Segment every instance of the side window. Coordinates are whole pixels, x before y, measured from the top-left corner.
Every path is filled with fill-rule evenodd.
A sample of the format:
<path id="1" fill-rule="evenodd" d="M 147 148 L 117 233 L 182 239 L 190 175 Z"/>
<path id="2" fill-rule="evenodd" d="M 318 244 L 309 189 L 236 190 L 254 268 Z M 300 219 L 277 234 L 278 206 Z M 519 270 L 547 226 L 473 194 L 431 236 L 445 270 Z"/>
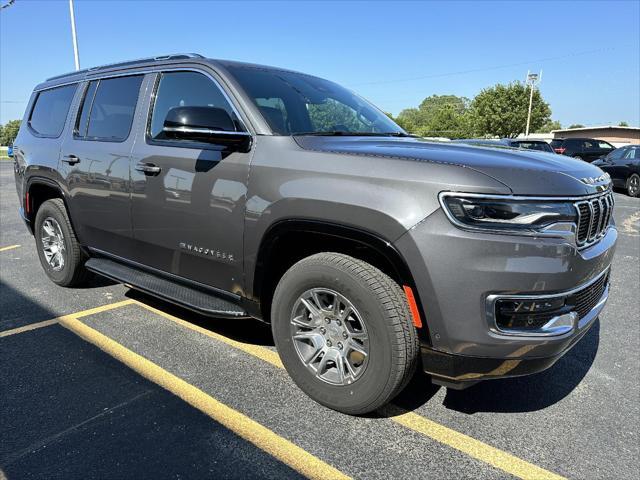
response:
<path id="1" fill-rule="evenodd" d="M 58 137 L 62 133 L 70 106 L 78 84 L 73 84 L 39 92 L 30 115 L 28 123 L 31 128 L 39 135 L 51 137 Z"/>
<path id="2" fill-rule="evenodd" d="M 625 160 L 629 160 L 640 159 L 640 149 L 638 148 L 629 148 L 625 156 L 624 157 Z"/>
<path id="3" fill-rule="evenodd" d="M 611 162 L 614 162 L 622 158 L 626 152 L 626 149 L 622 148 L 621 149 L 617 149 L 607 155 L 606 159 Z"/>
<path id="4" fill-rule="evenodd" d="M 583 151 L 591 151 L 597 149 L 596 145 L 594 142 L 590 141 L 583 141 L 582 144 Z"/>
<path id="5" fill-rule="evenodd" d="M 153 109 L 148 132 L 149 137 L 154 140 L 167 140 L 163 130 L 164 121 L 170 109 L 180 106 L 214 107 L 224 109 L 234 121 L 236 130 L 243 130 L 231 106 L 218 86 L 210 79 L 202 74 L 194 72 L 169 72 L 161 74 L 157 87 Z"/>
<path id="6" fill-rule="evenodd" d="M 129 137 L 143 76 L 137 75 L 92 81 L 87 88 L 78 120 L 76 126 L 76 136 L 89 140 L 116 141 L 124 141 Z"/>
<path id="7" fill-rule="evenodd" d="M 82 137 L 86 136 L 89 117 L 93 103 L 98 82 L 97 80 L 90 82 L 90 83 L 85 92 L 81 108 L 81 112 L 77 120 L 75 131 L 75 135 Z"/>
<path id="8" fill-rule="evenodd" d="M 599 149 L 612 150 L 614 147 L 610 144 L 608 142 L 602 141 L 598 141 L 598 147 Z"/>

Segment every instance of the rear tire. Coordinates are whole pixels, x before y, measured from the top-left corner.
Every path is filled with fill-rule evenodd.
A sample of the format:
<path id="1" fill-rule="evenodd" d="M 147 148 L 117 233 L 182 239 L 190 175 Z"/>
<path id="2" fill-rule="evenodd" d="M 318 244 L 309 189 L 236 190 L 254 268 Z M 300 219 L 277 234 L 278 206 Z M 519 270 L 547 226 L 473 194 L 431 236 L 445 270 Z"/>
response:
<path id="1" fill-rule="evenodd" d="M 628 195 L 632 197 L 638 197 L 640 194 L 640 175 L 634 173 L 627 179 L 626 186 L 626 190 Z"/>
<path id="2" fill-rule="evenodd" d="M 84 267 L 85 258 L 73 230 L 63 200 L 58 198 L 45 201 L 40 207 L 37 212 L 34 226 L 36 245 L 40 262 L 48 277 L 57 285 L 69 287 L 79 285 L 86 281 L 89 274 Z"/>
<path id="3" fill-rule="evenodd" d="M 404 388 L 415 372 L 419 344 L 417 333 L 412 321 L 405 295 L 400 286 L 384 273 L 364 261 L 339 253 L 320 253 L 306 258 L 293 265 L 282 277 L 275 291 L 272 307 L 272 329 L 277 349 L 286 369 L 296 384 L 312 399 L 332 409 L 349 414 L 366 414 L 386 404 Z"/>

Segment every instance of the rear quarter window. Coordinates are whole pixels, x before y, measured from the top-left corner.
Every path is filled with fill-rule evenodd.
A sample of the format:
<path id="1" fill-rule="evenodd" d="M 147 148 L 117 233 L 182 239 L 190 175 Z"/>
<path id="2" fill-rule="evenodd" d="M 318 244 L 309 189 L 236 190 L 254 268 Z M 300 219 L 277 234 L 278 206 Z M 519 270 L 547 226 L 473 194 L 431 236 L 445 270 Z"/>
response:
<path id="1" fill-rule="evenodd" d="M 78 84 L 64 86 L 50 89 L 39 92 L 30 115 L 28 123 L 31 129 L 38 135 L 55 138 L 60 136 L 63 130 L 71 103 Z"/>

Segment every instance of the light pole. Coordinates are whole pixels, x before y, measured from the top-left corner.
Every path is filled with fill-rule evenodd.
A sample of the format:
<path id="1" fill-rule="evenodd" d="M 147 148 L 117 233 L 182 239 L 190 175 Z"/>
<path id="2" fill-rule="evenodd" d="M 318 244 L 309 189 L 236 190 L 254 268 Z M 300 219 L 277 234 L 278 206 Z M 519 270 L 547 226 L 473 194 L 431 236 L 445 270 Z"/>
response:
<path id="1" fill-rule="evenodd" d="M 76 71 L 80 69 L 78 48 L 76 30 L 74 10 L 73 0 L 69 0 L 70 19 L 71 23 L 72 36 L 74 53 L 75 67 Z"/>
<path id="2" fill-rule="evenodd" d="M 526 127 L 525 138 L 529 136 L 530 121 L 532 109 L 532 103 L 534 90 L 535 86 L 541 82 L 542 74 L 542 69 L 539 74 L 528 71 L 526 80 L 525 84 L 530 86 L 530 95 L 528 111 Z"/>

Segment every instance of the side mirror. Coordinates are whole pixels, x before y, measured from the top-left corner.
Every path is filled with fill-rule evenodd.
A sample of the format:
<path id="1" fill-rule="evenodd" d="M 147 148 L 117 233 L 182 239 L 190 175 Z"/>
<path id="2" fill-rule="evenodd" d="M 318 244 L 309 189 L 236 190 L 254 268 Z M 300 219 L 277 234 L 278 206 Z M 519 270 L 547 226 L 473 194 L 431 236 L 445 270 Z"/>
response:
<path id="1" fill-rule="evenodd" d="M 175 107 L 169 110 L 165 119 L 163 127 L 163 133 L 167 138 L 223 145 L 238 151 L 246 151 L 250 149 L 252 136 L 247 132 L 236 131 L 236 125 L 226 110 L 220 108 L 203 106 L 186 106 L 182 107 Z"/>

